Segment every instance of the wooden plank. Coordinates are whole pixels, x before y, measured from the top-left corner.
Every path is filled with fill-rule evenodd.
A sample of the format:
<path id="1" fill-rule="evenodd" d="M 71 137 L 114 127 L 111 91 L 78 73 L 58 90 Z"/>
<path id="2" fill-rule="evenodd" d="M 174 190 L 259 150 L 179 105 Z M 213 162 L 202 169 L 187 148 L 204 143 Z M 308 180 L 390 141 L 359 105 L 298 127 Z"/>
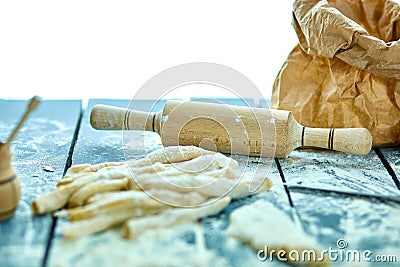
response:
<path id="1" fill-rule="evenodd" d="M 40 266 L 45 253 L 48 239 L 52 224 L 52 217 L 49 215 L 37 217 L 33 216 L 30 206 L 31 201 L 38 195 L 51 190 L 55 187 L 56 183 L 62 176 L 77 123 L 80 117 L 81 109 L 81 101 L 43 101 L 36 111 L 32 113 L 11 146 L 13 153 L 13 164 L 22 184 L 21 197 L 18 208 L 14 216 L 8 221 L 0 222 L 0 266 Z M 0 100 L 0 140 L 5 140 L 25 110 L 27 102 L 15 100 Z M 45 172 L 42 168 L 47 165 L 53 167 L 55 172 Z M 37 177 L 32 176 L 37 173 Z"/>
<path id="2" fill-rule="evenodd" d="M 162 231 L 149 231 L 142 234 L 137 240 L 123 240 L 119 229 L 106 231 L 92 236 L 71 241 L 64 240 L 61 235 L 62 229 L 66 222 L 60 219 L 56 229 L 56 234 L 49 261 L 49 266 L 69 266 L 73 265 L 94 266 L 126 265 L 133 266 L 151 266 L 155 265 L 174 266 L 262 266 L 266 264 L 258 261 L 256 253 L 246 246 L 226 237 L 224 233 L 227 226 L 230 212 L 236 208 L 261 198 L 265 198 L 290 213 L 290 206 L 275 164 L 271 169 L 269 176 L 276 186 L 270 191 L 255 196 L 233 201 L 222 214 L 205 219 L 199 224 L 187 224 Z M 88 112 L 86 112 L 83 119 L 80 133 L 73 157 L 73 163 L 97 163 L 107 161 L 124 160 L 121 132 L 103 131 L 94 131 L 88 123 Z M 249 173 L 254 172 L 257 166 L 267 173 L 270 167 L 259 162 L 256 158 L 251 158 L 245 170 Z M 88 110 L 96 103 L 110 104 L 124 107 L 128 104 L 123 101 L 104 101 L 94 100 L 89 102 Z M 153 149 L 161 146 L 160 140 L 157 135 L 151 134 L 147 136 L 149 143 L 155 143 Z M 237 157 L 241 165 L 246 164 L 247 157 Z M 143 157 L 142 148 L 131 156 Z"/>
<path id="3" fill-rule="evenodd" d="M 379 200 L 344 196 L 339 194 L 312 193 L 300 192 L 289 189 L 291 198 L 304 229 L 311 235 L 316 237 L 325 249 L 331 248 L 339 250 L 336 243 L 339 239 L 345 239 L 349 247 L 343 250 L 350 249 L 362 251 L 369 250 L 373 251 L 373 256 L 391 254 L 400 255 L 400 230 L 399 225 L 400 214 L 397 203 L 377 201 Z M 295 151 L 285 160 L 278 160 L 283 171 L 284 177 L 288 184 L 300 184 L 304 186 L 308 186 L 331 189 L 387 195 L 399 195 L 399 191 L 377 155 L 373 150 L 366 157 L 359 157 L 331 151 L 305 149 Z M 338 260 L 333 264 L 338 265 L 346 262 Z"/>
<path id="4" fill-rule="evenodd" d="M 293 152 L 288 159 L 281 161 L 285 176 L 290 183 L 308 186 L 317 186 L 329 189 L 335 189 L 358 192 L 382 194 L 385 195 L 396 194 L 398 191 L 391 177 L 374 151 L 372 151 L 366 156 L 360 157 L 337 152 L 320 150 L 304 149 Z"/>
<path id="5" fill-rule="evenodd" d="M 75 147 L 72 159 L 72 164 L 89 163 L 95 164 L 102 162 L 106 159 L 109 161 L 124 161 L 124 156 L 122 148 L 122 131 L 97 131 L 90 126 L 90 111 L 93 106 L 98 103 L 126 108 L 129 104 L 128 100 L 123 101 L 113 100 L 90 100 L 86 109 L 83 115 L 78 137 Z"/>

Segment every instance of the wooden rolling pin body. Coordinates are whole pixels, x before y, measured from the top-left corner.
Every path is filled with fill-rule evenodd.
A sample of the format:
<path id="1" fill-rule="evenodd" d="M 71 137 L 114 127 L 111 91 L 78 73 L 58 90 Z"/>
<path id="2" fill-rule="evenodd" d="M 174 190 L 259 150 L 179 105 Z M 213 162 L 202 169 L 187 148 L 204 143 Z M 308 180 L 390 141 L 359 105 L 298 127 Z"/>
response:
<path id="1" fill-rule="evenodd" d="M 367 155 L 372 147 L 372 136 L 366 128 L 310 128 L 302 126 L 297 122 L 289 111 L 216 104 L 197 102 L 185 102 L 169 100 L 161 111 L 156 113 L 150 113 L 103 105 L 96 105 L 92 110 L 90 116 L 91 125 L 96 129 L 109 130 L 143 130 L 157 132 L 160 136 L 164 146 L 179 145 L 193 145 L 216 150 L 223 153 L 285 158 L 295 149 L 303 146 L 330 149 L 358 155 Z"/>

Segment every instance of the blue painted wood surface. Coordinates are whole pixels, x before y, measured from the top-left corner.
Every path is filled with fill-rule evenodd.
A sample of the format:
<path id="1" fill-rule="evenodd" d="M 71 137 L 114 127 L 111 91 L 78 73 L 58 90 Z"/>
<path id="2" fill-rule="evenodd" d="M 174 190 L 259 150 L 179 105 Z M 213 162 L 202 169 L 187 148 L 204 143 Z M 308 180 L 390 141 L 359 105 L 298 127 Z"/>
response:
<path id="1" fill-rule="evenodd" d="M 9 220 L 0 223 L 0 266 L 41 266 L 45 255 L 49 237 L 52 231 L 52 215 L 34 217 L 30 207 L 30 202 L 39 194 L 53 190 L 57 182 L 62 176 L 68 160 L 70 149 L 77 123 L 80 117 L 81 107 L 81 101 L 44 101 L 41 105 L 32 113 L 11 146 L 13 153 L 13 165 L 21 181 L 21 200 L 14 216 Z M 0 100 L 0 139 L 4 142 L 26 109 L 27 101 L 10 101 Z M 46 172 L 43 166 L 51 166 L 55 172 Z"/>
<path id="2" fill-rule="evenodd" d="M 126 266 L 155 265 L 162 266 L 169 262 L 171 266 L 198 266 L 200 262 L 206 266 L 285 266 L 276 262 L 259 262 L 255 252 L 246 246 L 227 238 L 225 231 L 229 223 L 229 214 L 235 209 L 261 198 L 272 202 L 293 218 L 298 218 L 305 231 L 310 235 L 316 237 L 323 248 L 337 249 L 337 240 L 345 239 L 350 249 L 373 250 L 373 255 L 396 254 L 400 263 L 400 213 L 399 204 L 372 199 L 346 196 L 334 193 L 304 192 L 286 188 L 284 183 L 332 189 L 388 195 L 400 194 L 394 179 L 399 177 L 398 160 L 399 148 L 391 148 L 372 151 L 367 157 L 360 157 L 323 150 L 301 149 L 294 151 L 288 158 L 275 161 L 268 174 L 275 186 L 268 192 L 232 202 L 221 214 L 203 220 L 198 224 L 184 225 L 162 237 L 150 232 L 135 240 L 123 240 L 119 229 L 111 230 L 82 239 L 67 241 L 62 238 L 60 231 L 66 222 L 62 220 L 57 221 L 52 242 L 47 243 L 47 238 L 53 230 L 51 216 L 32 217 L 29 202 L 38 194 L 52 190 L 68 164 L 89 163 L 93 164 L 108 161 L 122 161 L 126 160 L 122 131 L 97 131 L 91 128 L 89 122 L 89 112 L 92 106 L 98 103 L 126 107 L 130 104 L 128 100 L 108 100 L 94 99 L 89 102 L 79 126 L 80 102 L 73 101 L 45 102 L 25 127 L 13 145 L 15 166 L 23 181 L 23 199 L 15 217 L 7 222 L 0 223 L 0 266 L 39 266 L 44 258 L 44 266 L 100 266 L 121 265 Z M 12 127 L 24 110 L 25 101 L 0 101 L 0 139 L 5 139 Z M 139 145 L 128 153 L 128 158 L 139 158 L 149 151 L 162 146 L 159 137 L 153 133 L 144 134 L 137 131 L 138 140 L 146 139 L 146 149 Z M 153 101 L 138 101 L 133 104 L 135 109 L 148 110 Z M 67 162 L 69 150 L 75 129 L 80 129 L 71 156 L 71 162 Z M 41 167 L 46 164 L 55 168 L 55 173 L 45 173 Z M 335 261 L 332 265 L 337 266 L 343 265 L 354 266 L 354 262 Z M 257 165 L 257 159 L 253 158 L 247 168 L 251 172 Z M 224 103 L 243 104 L 234 100 L 218 99 Z M 253 105 L 266 105 L 258 101 L 247 101 Z M 49 258 L 45 257 L 46 245 L 49 249 Z M 155 107 L 155 111 L 161 108 L 162 103 Z M 40 177 L 31 177 L 36 171 Z M 369 266 L 382 266 L 375 262 Z"/>

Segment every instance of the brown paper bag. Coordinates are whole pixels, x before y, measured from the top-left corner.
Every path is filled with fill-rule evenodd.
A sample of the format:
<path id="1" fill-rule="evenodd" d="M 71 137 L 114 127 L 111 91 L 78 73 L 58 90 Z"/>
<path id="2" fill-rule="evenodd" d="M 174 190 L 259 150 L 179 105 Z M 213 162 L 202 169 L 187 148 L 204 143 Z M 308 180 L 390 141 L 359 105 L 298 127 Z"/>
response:
<path id="1" fill-rule="evenodd" d="M 291 110 L 295 118 L 304 125 L 311 127 L 363 127 L 368 128 L 373 136 L 373 142 L 374 146 L 400 145 L 400 5 L 391 0 L 366 0 L 362 1 L 346 0 L 332 0 L 328 1 L 308 0 L 295 0 L 293 14 L 293 24 L 299 39 L 299 44 L 289 55 L 278 75 L 274 84 L 271 100 L 271 108 Z"/>

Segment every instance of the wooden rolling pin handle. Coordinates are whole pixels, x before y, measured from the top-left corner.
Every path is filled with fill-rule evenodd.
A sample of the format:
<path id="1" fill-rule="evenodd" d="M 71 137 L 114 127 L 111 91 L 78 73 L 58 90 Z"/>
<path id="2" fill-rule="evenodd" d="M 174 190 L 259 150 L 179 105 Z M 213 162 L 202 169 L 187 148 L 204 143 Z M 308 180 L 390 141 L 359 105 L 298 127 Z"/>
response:
<path id="1" fill-rule="evenodd" d="M 136 130 L 155 131 L 155 121 L 156 113 L 151 113 L 126 109 L 112 106 L 104 105 L 95 105 L 91 111 L 90 118 L 90 122 L 93 128 L 100 130 L 120 130 L 124 129 L 131 130 Z"/>
<path id="2" fill-rule="evenodd" d="M 303 127 L 301 139 L 301 146 L 307 146 L 324 148 L 348 153 L 358 155 L 366 155 L 370 152 L 372 145 L 372 137 L 370 133 L 367 129 L 363 128 L 313 128 Z"/>

